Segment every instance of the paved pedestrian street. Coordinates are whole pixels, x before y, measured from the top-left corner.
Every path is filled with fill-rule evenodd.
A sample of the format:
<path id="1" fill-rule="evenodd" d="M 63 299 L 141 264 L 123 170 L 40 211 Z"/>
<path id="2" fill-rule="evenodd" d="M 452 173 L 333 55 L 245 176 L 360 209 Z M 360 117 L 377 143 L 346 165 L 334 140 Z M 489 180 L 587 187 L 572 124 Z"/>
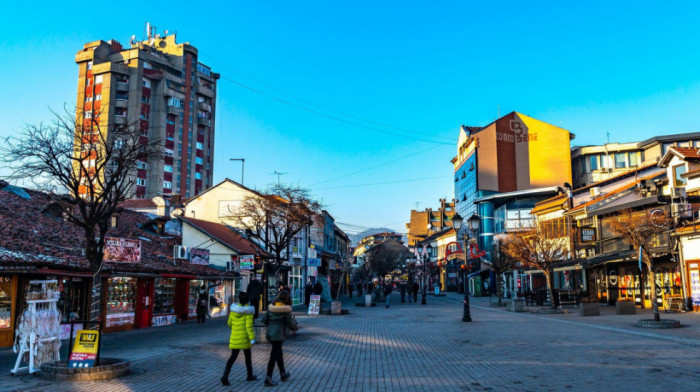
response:
<path id="1" fill-rule="evenodd" d="M 449 293 L 444 297 L 428 296 L 428 305 L 401 303 L 397 294 L 392 294 L 392 306 L 388 310 L 381 306 L 366 308 L 351 307 L 350 315 L 310 317 L 297 312 L 296 318 L 303 329 L 284 344 L 285 365 L 293 377 L 273 388 L 264 388 L 263 381 L 270 346 L 257 344 L 253 349 L 253 364 L 259 381 L 246 383 L 242 354 L 233 367 L 230 387 L 223 387 L 219 382 L 228 353 L 228 332 L 224 319 L 211 321 L 204 325 L 190 324 L 139 330 L 105 336 L 103 356 L 131 358 L 133 373 L 120 379 L 95 382 L 48 382 L 34 376 L 8 376 L 14 358 L 9 350 L 0 351 L 0 362 L 5 370 L 0 378 L 0 391 L 246 391 L 262 390 L 297 391 L 472 391 L 697 391 L 700 384 L 700 338 L 698 314 L 684 315 L 693 324 L 676 335 L 637 329 L 619 324 L 606 325 L 602 316 L 593 323 L 574 314 L 566 317 L 523 313 L 512 313 L 488 306 L 488 299 L 474 299 L 472 309 L 473 323 L 462 323 L 461 295 Z"/>

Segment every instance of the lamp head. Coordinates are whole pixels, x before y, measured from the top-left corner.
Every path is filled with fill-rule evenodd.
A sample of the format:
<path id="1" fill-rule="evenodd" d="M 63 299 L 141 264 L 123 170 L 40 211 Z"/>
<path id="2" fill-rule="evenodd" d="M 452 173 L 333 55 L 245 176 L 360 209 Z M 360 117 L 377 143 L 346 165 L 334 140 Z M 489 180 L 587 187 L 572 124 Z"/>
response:
<path id="1" fill-rule="evenodd" d="M 473 231 L 478 231 L 480 227 L 480 218 L 477 214 L 473 214 L 468 220 L 469 229 Z"/>
<path id="2" fill-rule="evenodd" d="M 463 222 L 463 218 L 457 213 L 455 213 L 452 219 L 453 224 L 453 228 L 458 232 L 461 227 Z"/>

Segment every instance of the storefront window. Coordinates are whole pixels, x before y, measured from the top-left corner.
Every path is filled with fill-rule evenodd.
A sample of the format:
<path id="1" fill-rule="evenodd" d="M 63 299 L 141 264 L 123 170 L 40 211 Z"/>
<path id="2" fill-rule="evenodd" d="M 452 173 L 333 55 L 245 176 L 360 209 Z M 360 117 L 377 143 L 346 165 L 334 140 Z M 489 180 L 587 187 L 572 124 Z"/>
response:
<path id="1" fill-rule="evenodd" d="M 79 319 L 83 318 L 86 291 L 83 290 L 84 284 L 81 278 L 74 278 L 66 277 L 61 280 L 61 294 L 57 306 L 58 310 L 61 312 L 62 322 Z"/>
<path id="2" fill-rule="evenodd" d="M 136 282 L 136 278 L 120 277 L 115 277 L 108 280 L 107 304 L 106 327 L 110 327 L 133 324 L 135 315 L 134 304 L 135 304 Z"/>
<path id="3" fill-rule="evenodd" d="M 175 314 L 175 300 L 176 278 L 155 278 L 154 310 L 153 311 L 154 315 Z"/>
<path id="4" fill-rule="evenodd" d="M 196 312 L 197 302 L 198 298 L 201 287 L 205 282 L 202 280 L 191 280 L 189 289 L 188 310 L 188 314 L 190 317 L 194 317 L 198 314 Z"/>
<path id="5" fill-rule="evenodd" d="M 0 276 L 0 329 L 12 328 L 12 300 L 13 302 L 12 293 L 12 278 L 5 276 Z"/>

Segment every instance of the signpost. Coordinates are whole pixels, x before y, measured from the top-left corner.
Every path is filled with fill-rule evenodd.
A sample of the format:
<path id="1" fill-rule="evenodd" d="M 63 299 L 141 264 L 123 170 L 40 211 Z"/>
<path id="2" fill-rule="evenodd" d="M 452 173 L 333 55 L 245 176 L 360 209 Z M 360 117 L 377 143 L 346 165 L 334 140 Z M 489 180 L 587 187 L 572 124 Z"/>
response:
<path id="1" fill-rule="evenodd" d="M 243 255 L 241 256 L 240 257 L 240 270 L 253 270 L 254 266 L 254 256 L 252 255 Z"/>
<path id="2" fill-rule="evenodd" d="M 99 338 L 99 331 L 95 330 L 78 330 L 76 336 L 72 352 L 70 356 L 68 366 L 73 368 L 76 367 L 80 368 L 91 367 L 94 365 L 98 350 Z"/>
<path id="3" fill-rule="evenodd" d="M 308 315 L 319 315 L 320 313 L 321 301 L 321 296 L 319 295 L 311 295 L 310 298 L 310 302 L 308 311 Z"/>

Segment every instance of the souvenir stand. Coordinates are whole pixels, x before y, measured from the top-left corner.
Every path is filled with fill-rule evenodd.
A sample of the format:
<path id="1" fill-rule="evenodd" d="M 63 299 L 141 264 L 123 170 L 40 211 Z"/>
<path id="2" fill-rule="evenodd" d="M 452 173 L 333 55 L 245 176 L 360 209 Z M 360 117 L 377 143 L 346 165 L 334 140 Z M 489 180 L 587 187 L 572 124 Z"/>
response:
<path id="1" fill-rule="evenodd" d="M 40 368 L 42 363 L 60 360 L 60 341 L 59 337 L 61 316 L 56 307 L 60 294 L 56 280 L 32 280 L 26 295 L 27 308 L 21 312 L 17 325 L 16 335 L 13 350 L 18 356 L 14 367 L 10 374 L 16 374 L 21 371 L 27 370 L 30 374 L 34 373 Z M 27 366 L 19 367 L 24 362 Z"/>

